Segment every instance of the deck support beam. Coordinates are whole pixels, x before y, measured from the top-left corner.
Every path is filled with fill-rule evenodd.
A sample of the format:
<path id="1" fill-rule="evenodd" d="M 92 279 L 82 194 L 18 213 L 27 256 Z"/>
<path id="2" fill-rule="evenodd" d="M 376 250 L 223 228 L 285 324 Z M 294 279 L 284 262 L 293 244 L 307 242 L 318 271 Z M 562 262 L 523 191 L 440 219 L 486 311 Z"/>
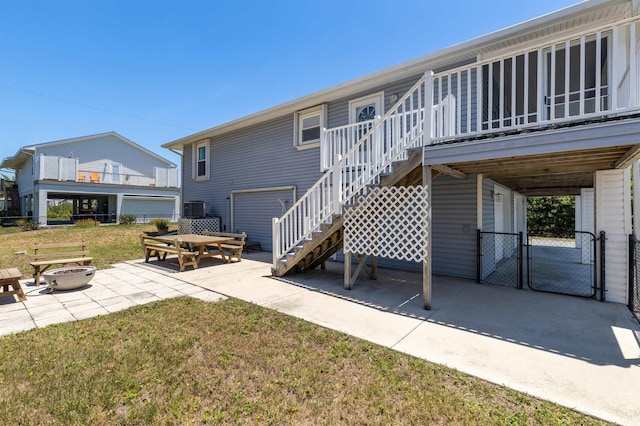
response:
<path id="1" fill-rule="evenodd" d="M 432 302 L 432 255 L 431 232 L 431 223 L 432 189 L 432 171 L 430 166 L 423 166 L 423 184 L 427 189 L 427 204 L 425 207 L 425 213 L 423 217 L 427 231 L 427 239 L 426 243 L 427 247 L 427 253 L 426 258 L 423 262 L 423 306 L 425 310 L 431 310 Z"/>
<path id="2" fill-rule="evenodd" d="M 355 271 L 351 275 L 351 252 L 344 252 L 345 257 L 344 262 L 344 289 L 351 290 L 355 281 L 363 268 L 372 281 L 377 279 L 377 256 L 371 256 L 371 268 L 368 268 L 366 264 L 367 255 L 365 254 L 359 255 L 354 253 L 354 255 L 358 261 Z"/>
<path id="3" fill-rule="evenodd" d="M 468 176 L 464 173 L 452 167 L 441 164 L 437 165 L 430 165 L 433 170 L 445 175 L 448 175 L 457 178 L 461 180 L 467 180 Z"/>

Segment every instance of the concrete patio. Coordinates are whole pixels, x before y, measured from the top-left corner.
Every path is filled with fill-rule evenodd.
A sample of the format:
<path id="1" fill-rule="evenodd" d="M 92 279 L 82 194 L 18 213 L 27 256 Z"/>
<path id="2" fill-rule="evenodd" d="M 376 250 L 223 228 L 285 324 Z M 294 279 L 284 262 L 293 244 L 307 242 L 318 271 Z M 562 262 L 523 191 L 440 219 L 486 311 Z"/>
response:
<path id="1" fill-rule="evenodd" d="M 640 326 L 625 306 L 586 299 L 500 287 L 479 285 L 471 281 L 435 276 L 433 287 L 433 310 L 422 310 L 421 274 L 379 268 L 379 280 L 371 281 L 363 272 L 351 291 L 343 290 L 342 264 L 329 262 L 326 270 L 316 270 L 275 279 L 270 276 L 270 253 L 251 253 L 239 263 L 222 264 L 216 259 L 204 259 L 201 268 L 180 273 L 171 265 L 136 260 L 116 265 L 111 269 L 98 271 L 90 287 L 77 291 L 48 294 L 44 287 L 35 287 L 28 281 L 22 283 L 28 298 L 23 304 L 9 297 L 0 297 L 0 334 L 12 333 L 57 322 L 77 320 L 169 297 L 186 295 L 212 301 L 235 297 L 371 341 L 411 355 L 446 365 L 493 382 L 546 399 L 619 424 L 640 424 Z"/>

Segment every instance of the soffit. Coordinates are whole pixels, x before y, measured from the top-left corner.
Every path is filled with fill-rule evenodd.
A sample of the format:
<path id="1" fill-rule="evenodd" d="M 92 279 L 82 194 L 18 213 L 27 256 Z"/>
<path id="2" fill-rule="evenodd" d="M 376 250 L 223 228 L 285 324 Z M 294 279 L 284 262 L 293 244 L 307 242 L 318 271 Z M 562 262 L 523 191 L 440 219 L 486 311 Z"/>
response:
<path id="1" fill-rule="evenodd" d="M 449 164 L 453 168 L 469 175 L 482 174 L 484 178 L 489 178 L 527 196 L 558 195 L 580 195 L 580 188 L 593 188 L 594 171 L 615 169 L 617 161 L 635 146 L 633 145 L 620 146 L 586 150 L 579 150 L 549 155 L 536 155 L 513 158 L 505 158 L 490 160 Z"/>
<path id="2" fill-rule="evenodd" d="M 565 127 L 559 129 L 549 126 L 510 135 L 496 134 L 477 139 L 425 147 L 422 162 L 426 165 L 443 165 L 468 175 L 480 174 L 527 196 L 552 195 L 578 195 L 581 188 L 592 188 L 594 171 L 626 168 L 640 158 L 640 115 L 631 115 L 623 117 L 612 117 L 607 121 L 599 122 L 567 123 Z"/>

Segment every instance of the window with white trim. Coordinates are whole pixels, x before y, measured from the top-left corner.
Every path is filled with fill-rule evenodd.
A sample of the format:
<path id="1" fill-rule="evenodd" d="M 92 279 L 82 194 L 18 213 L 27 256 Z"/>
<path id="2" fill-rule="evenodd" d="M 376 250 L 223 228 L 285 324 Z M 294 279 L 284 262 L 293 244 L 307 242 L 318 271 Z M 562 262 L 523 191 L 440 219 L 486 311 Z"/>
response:
<path id="1" fill-rule="evenodd" d="M 384 92 L 378 92 L 378 93 L 349 101 L 349 123 L 352 124 L 362 122 L 366 122 L 375 119 L 375 117 L 384 115 Z"/>
<path id="2" fill-rule="evenodd" d="M 320 141 L 322 129 L 326 126 L 326 105 L 322 104 L 314 107 L 299 111 L 295 113 L 294 128 L 294 146 L 299 149 L 303 149 L 317 147 L 320 145 Z"/>
<path id="3" fill-rule="evenodd" d="M 192 167 L 193 171 L 192 173 L 193 179 L 198 180 L 204 180 L 209 179 L 209 139 L 194 143 L 193 154 L 193 163 Z"/>

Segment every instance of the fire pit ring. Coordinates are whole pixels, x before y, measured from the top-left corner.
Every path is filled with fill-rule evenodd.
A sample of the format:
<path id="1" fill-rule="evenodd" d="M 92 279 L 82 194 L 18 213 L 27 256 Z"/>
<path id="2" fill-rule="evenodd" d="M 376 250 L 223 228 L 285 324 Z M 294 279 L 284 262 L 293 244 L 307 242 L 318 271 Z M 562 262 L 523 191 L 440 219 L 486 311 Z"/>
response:
<path id="1" fill-rule="evenodd" d="M 56 290 L 71 290 L 83 287 L 89 283 L 95 274 L 96 268 L 93 266 L 73 266 L 54 269 L 47 271 L 42 274 L 51 291 Z"/>

